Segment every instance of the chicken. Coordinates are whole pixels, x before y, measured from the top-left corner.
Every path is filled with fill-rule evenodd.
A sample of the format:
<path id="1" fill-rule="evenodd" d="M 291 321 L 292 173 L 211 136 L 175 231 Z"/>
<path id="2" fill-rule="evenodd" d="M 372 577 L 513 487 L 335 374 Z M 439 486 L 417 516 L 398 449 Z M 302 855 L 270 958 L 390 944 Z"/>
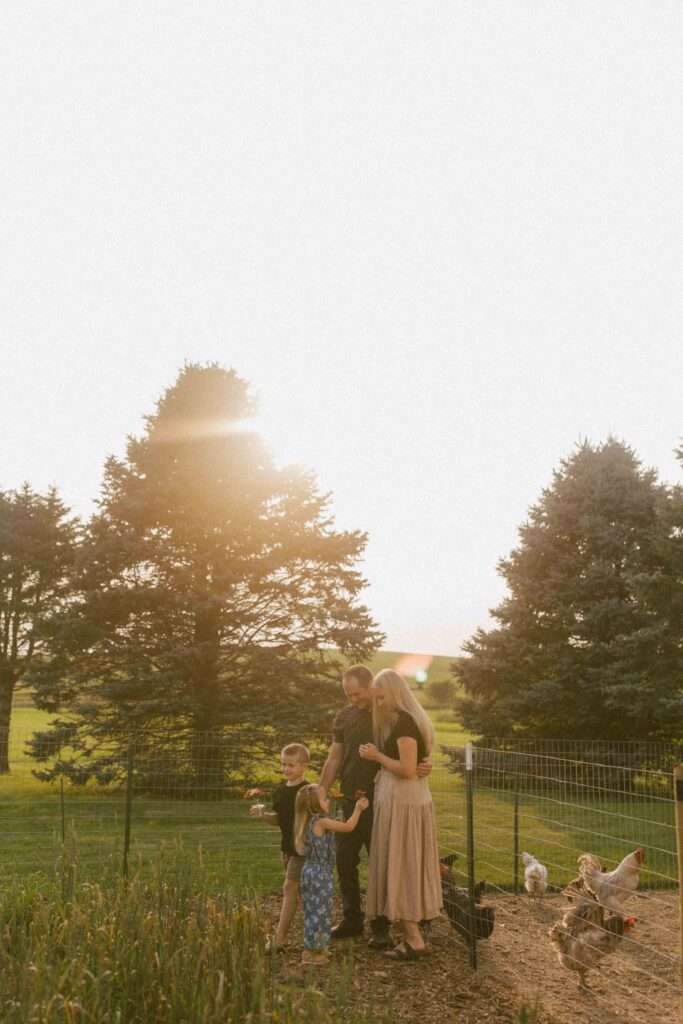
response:
<path id="1" fill-rule="evenodd" d="M 632 853 L 626 856 L 614 870 L 609 872 L 603 871 L 599 859 L 590 853 L 583 854 L 578 858 L 580 874 L 587 889 L 594 895 L 601 906 L 618 914 L 623 914 L 624 903 L 634 895 L 638 885 L 640 868 L 645 856 L 644 849 L 638 848 Z"/>
<path id="2" fill-rule="evenodd" d="M 525 889 L 534 897 L 538 896 L 539 904 L 548 887 L 548 877 L 547 868 L 527 852 L 523 852 L 522 856 L 525 867 Z"/>
<path id="3" fill-rule="evenodd" d="M 588 970 L 596 968 L 604 956 L 611 954 L 617 949 L 624 935 L 629 933 L 635 923 L 635 918 L 625 918 L 621 915 L 615 914 L 605 918 L 604 911 L 594 898 L 577 890 L 578 903 L 567 911 L 560 922 L 556 923 L 547 933 L 557 949 L 559 963 L 565 968 L 579 973 L 579 988 L 583 991 L 587 990 L 586 975 Z"/>
<path id="4" fill-rule="evenodd" d="M 574 879 L 573 879 L 563 888 L 562 893 L 570 902 L 580 899 L 586 895 L 587 891 L 585 887 L 583 879 L 580 876 Z"/>
<path id="5" fill-rule="evenodd" d="M 452 854 L 441 859 L 440 865 L 443 905 L 446 913 L 453 927 L 463 938 L 468 939 L 470 934 L 469 895 L 467 887 L 457 885 L 452 871 L 452 865 L 458 855 Z M 481 880 L 474 887 L 474 930 L 476 939 L 486 939 L 491 935 L 494 927 L 494 907 L 483 904 L 480 899 L 486 888 L 486 880 Z"/>

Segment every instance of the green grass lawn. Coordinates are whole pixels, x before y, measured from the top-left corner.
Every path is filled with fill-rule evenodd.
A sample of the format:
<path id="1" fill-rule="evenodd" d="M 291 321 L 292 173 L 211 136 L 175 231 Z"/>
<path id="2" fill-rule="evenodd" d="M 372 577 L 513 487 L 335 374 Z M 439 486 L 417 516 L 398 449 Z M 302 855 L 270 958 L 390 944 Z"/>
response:
<path id="1" fill-rule="evenodd" d="M 62 831 L 82 870 L 95 875 L 116 875 L 121 867 L 125 813 L 124 792 L 65 786 L 63 818 L 59 783 L 41 783 L 32 776 L 33 763 L 15 742 L 13 774 L 0 778 L 0 879 L 38 872 L 50 874 L 63 856 Z M 647 849 L 642 884 L 647 887 L 674 887 L 677 879 L 672 800 L 649 797 L 610 799 L 538 791 L 520 796 L 519 853 L 526 849 L 547 864 L 552 884 L 562 885 L 576 874 L 576 856 L 589 849 L 611 866 L 637 845 Z M 205 866 L 218 877 L 230 878 L 233 884 L 265 891 L 281 885 L 278 831 L 248 819 L 248 806 L 240 801 L 195 801 L 153 798 L 136 794 L 133 805 L 131 861 L 143 870 L 162 852 L 178 845 L 200 855 Z M 440 746 L 462 746 L 475 737 L 463 730 L 450 709 L 431 707 L 428 694 L 415 690 L 436 726 L 437 748 L 433 755 L 436 766 L 430 781 L 436 807 L 439 841 L 442 852 L 458 852 L 461 862 L 454 867 L 464 872 L 466 861 L 466 807 L 463 777 L 448 770 L 448 758 L 441 753 Z M 475 787 L 474 811 L 476 871 L 494 886 L 510 888 L 514 881 L 514 795 L 494 788 L 484 780 Z M 13 734 L 23 742 L 51 716 L 32 707 L 23 698 L 14 712 Z M 371 666 L 374 672 L 396 661 L 398 654 L 381 651 Z M 263 776 L 276 781 L 275 768 L 268 767 Z M 446 669 L 451 659 L 441 659 L 444 664 L 432 670 Z M 322 746 L 317 761 L 325 755 Z"/>
<path id="2" fill-rule="evenodd" d="M 556 792 L 524 794 L 520 797 L 519 851 L 528 850 L 548 866 L 551 883 L 560 886 L 576 875 L 577 855 L 589 849 L 611 866 L 638 845 L 647 849 L 641 884 L 647 888 L 674 888 L 677 876 L 672 800 L 647 798 L 592 800 L 574 794 L 561 800 Z M 199 855 L 211 877 L 230 879 L 232 886 L 268 891 L 280 886 L 279 830 L 249 819 L 246 801 L 195 801 L 152 798 L 136 794 L 133 801 L 131 862 L 143 871 L 161 854 L 178 846 Z M 10 778 L 0 779 L 0 880 L 35 873 L 52 874 L 63 854 L 61 799 L 57 785 L 33 791 L 13 788 Z M 65 844 L 87 877 L 109 878 L 121 871 L 126 801 L 122 790 L 107 796 L 66 788 L 64 803 Z M 494 887 L 511 888 L 514 880 L 514 797 L 511 792 L 475 786 L 474 807 L 476 873 Z M 464 780 L 441 763 L 432 772 L 430 783 L 434 799 L 441 853 L 458 852 L 455 874 L 466 872 L 466 797 Z"/>

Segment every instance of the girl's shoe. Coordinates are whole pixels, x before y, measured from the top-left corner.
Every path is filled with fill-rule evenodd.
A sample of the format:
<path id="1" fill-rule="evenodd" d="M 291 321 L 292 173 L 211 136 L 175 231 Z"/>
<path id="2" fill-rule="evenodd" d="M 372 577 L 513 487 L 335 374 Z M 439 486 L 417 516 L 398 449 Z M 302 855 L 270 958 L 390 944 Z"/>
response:
<path id="1" fill-rule="evenodd" d="M 278 944 L 274 938 L 270 938 L 266 940 L 265 951 L 268 955 L 273 949 L 278 954 L 286 954 L 289 949 L 288 943 Z"/>
<path id="2" fill-rule="evenodd" d="M 301 962 L 305 965 L 317 965 L 324 964 L 329 960 L 330 956 L 329 951 L 321 951 L 306 949 L 304 949 L 302 955 Z"/>

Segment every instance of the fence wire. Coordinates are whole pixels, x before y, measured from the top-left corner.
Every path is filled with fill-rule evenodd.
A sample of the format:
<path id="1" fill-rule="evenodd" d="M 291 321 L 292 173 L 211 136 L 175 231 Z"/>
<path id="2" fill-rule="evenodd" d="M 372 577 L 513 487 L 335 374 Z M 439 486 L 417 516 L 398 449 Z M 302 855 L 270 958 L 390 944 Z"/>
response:
<path id="1" fill-rule="evenodd" d="M 485 746 L 473 748 L 473 810 L 476 879 L 486 878 L 486 901 L 495 907 L 496 925 L 491 941 L 479 944 L 479 963 L 515 979 L 521 990 L 540 991 L 544 1006 L 571 1020 L 570 1007 L 578 998 L 579 973 L 562 966 L 548 932 L 575 905 L 562 890 L 579 876 L 578 857 L 585 852 L 597 856 L 604 871 L 611 871 L 638 848 L 644 851 L 638 890 L 624 905 L 623 914 L 636 919 L 632 929 L 603 957 L 605 927 L 597 931 L 601 938 L 581 951 L 594 966 L 586 976 L 592 991 L 589 998 L 596 1020 L 612 1019 L 613 1013 L 637 1021 L 678 1020 L 680 987 L 678 878 L 674 805 L 671 773 L 644 767 L 653 763 L 667 763 L 672 751 L 644 745 L 583 745 L 584 760 L 565 756 L 576 751 L 575 745 L 545 743 L 536 754 L 526 744 L 515 750 L 509 740 Z M 451 869 L 462 886 L 467 885 L 467 845 L 463 749 L 444 747 L 448 771 L 455 779 L 455 809 L 444 795 L 439 812 L 442 830 L 441 841 L 458 857 Z M 526 891 L 523 853 L 530 854 L 547 868 L 548 888 L 541 902 Z"/>
<path id="2" fill-rule="evenodd" d="M 28 754 L 32 732 L 15 730 L 9 739 L 9 774 L 0 775 L 0 878 L 6 880 L 33 872 L 53 870 L 67 849 L 84 872 L 105 873 L 121 870 L 126 818 L 127 759 L 132 755 L 132 789 L 129 860 L 142 869 L 163 851 L 178 847 L 188 851 L 200 851 L 206 867 L 229 875 L 238 884 L 259 889 L 281 885 L 280 830 L 250 818 L 249 809 L 254 800 L 243 798 L 249 789 L 262 789 L 261 799 L 269 805 L 273 791 L 282 780 L 279 768 L 283 737 L 274 732 L 223 735 L 203 734 L 175 747 L 163 737 L 121 735 L 111 739 L 111 766 L 106 770 L 112 781 L 82 780 L 87 774 L 87 763 L 70 765 L 68 750 L 60 762 L 60 770 L 50 782 L 36 777 L 45 774 L 48 764 L 37 762 Z M 318 778 L 329 746 L 329 736 L 295 737 L 311 750 L 310 779 Z"/>
<path id="3" fill-rule="evenodd" d="M 592 852 L 607 871 L 636 849 L 644 849 L 638 890 L 623 911 L 636 920 L 633 928 L 611 953 L 597 960 L 588 977 L 596 1020 L 607 1020 L 614 1013 L 630 1021 L 678 1021 L 679 977 L 678 873 L 671 768 L 683 753 L 676 745 L 495 741 L 473 747 L 473 837 L 475 881 L 486 879 L 484 903 L 495 908 L 495 928 L 490 938 L 477 944 L 478 969 L 502 979 L 531 997 L 539 993 L 544 1005 L 561 1019 L 573 1019 L 569 1011 L 578 997 L 578 974 L 562 967 L 548 933 L 572 905 L 562 890 L 578 875 L 578 855 Z M 243 799 L 247 789 L 262 788 L 267 805 L 280 778 L 279 763 L 283 737 L 275 732 L 196 737 L 179 751 L 167 738 L 119 736 L 111 745 L 121 755 L 109 782 L 82 781 L 84 772 L 63 758 L 61 771 L 48 783 L 35 775 L 46 768 L 27 754 L 30 733 L 13 732 L 9 748 L 10 774 L 0 776 L 0 881 L 6 885 L 32 873 L 53 871 L 67 851 L 85 875 L 121 871 L 126 818 L 126 757 L 132 753 L 131 860 L 134 871 L 158 864 L 165 850 L 177 846 L 201 853 L 204 863 L 220 877 L 264 892 L 280 888 L 279 830 L 249 818 L 251 798 Z M 456 856 L 450 868 L 455 885 L 468 886 L 468 843 L 464 748 L 444 746 L 434 754 L 430 786 L 434 798 L 440 854 Z M 548 869 L 548 890 L 539 904 L 525 891 L 523 852 L 531 854 Z M 295 736 L 311 749 L 310 780 L 318 779 L 329 745 L 329 736 Z"/>

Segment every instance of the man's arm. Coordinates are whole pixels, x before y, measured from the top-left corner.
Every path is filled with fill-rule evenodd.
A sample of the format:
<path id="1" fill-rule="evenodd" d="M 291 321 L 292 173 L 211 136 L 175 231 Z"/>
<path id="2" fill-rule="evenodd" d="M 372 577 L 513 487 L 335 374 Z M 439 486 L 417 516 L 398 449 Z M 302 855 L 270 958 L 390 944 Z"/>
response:
<path id="1" fill-rule="evenodd" d="M 343 743 L 335 741 L 331 745 L 329 753 L 320 777 L 320 784 L 325 790 L 329 789 L 337 777 L 343 759 L 344 747 Z"/>

